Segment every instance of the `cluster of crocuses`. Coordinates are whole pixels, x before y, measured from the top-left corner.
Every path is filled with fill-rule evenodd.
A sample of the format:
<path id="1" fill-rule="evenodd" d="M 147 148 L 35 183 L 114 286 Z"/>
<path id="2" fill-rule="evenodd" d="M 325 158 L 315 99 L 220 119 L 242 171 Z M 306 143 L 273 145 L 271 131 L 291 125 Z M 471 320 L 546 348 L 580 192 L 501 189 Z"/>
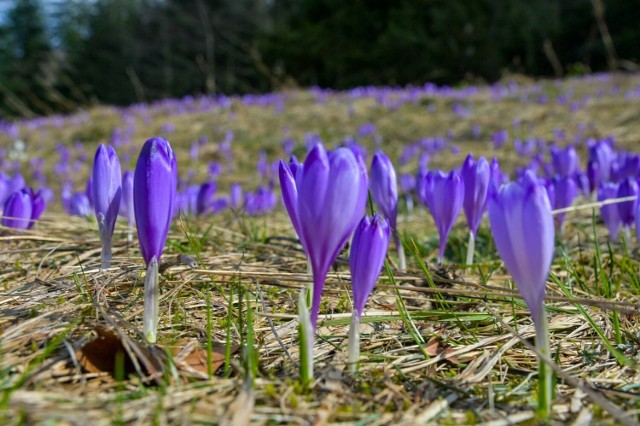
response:
<path id="1" fill-rule="evenodd" d="M 313 285 L 301 293 L 299 304 L 301 379 L 306 384 L 313 376 L 313 341 L 324 283 L 329 269 L 348 239 L 353 235 L 350 258 L 354 307 L 348 345 L 349 366 L 354 371 L 358 361 L 358 333 L 361 315 L 382 267 L 391 234 L 399 248 L 403 246 L 397 235 L 397 186 L 395 170 L 389 158 L 382 152 L 375 153 L 371 168 L 371 182 L 368 178 L 362 152 L 343 148 L 327 153 L 321 143 L 317 144 L 310 151 L 304 163 L 300 163 L 293 157 L 289 163 L 280 162 L 280 181 L 284 203 L 310 264 L 313 275 Z M 505 185 L 496 161 L 490 164 L 483 157 L 476 161 L 470 154 L 464 162 L 461 172 L 428 172 L 418 176 L 419 193 L 434 217 L 441 239 L 439 254 L 442 258 L 447 237 L 460 210 L 464 208 L 471 234 L 471 247 L 484 213 L 488 208 L 490 222 L 497 249 L 531 311 L 536 330 L 536 345 L 544 356 L 550 355 L 546 316 L 543 303 L 546 283 L 553 257 L 555 237 L 550 198 L 543 181 L 528 169 L 519 179 Z M 540 361 L 540 412 L 544 417 L 548 416 L 552 392 L 550 370 Z M 371 219 L 364 214 L 365 201 L 368 188 L 385 219 L 376 215 Z M 310 312 L 307 303 L 306 290 L 312 293 Z"/>
<path id="2" fill-rule="evenodd" d="M 11 177 L 4 174 L 0 175 L 0 205 L 2 208 L 2 225 L 6 227 L 20 229 L 31 229 L 44 212 L 48 203 L 51 201 L 53 194 L 47 187 L 36 191 L 26 186 L 25 180 L 21 174 L 18 173 Z"/>
<path id="3" fill-rule="evenodd" d="M 111 245 L 116 220 L 119 213 L 126 215 L 131 226 L 135 220 L 141 252 L 147 266 L 144 293 L 144 336 L 151 343 L 156 341 L 159 310 L 158 267 L 173 215 L 178 177 L 176 160 L 170 145 L 165 139 L 153 138 L 145 142 L 139 155 L 134 173 L 128 172 L 122 175 L 119 160 L 115 150 L 112 146 L 99 145 L 95 155 L 90 188 L 102 246 L 102 268 L 109 268 L 111 264 Z"/>

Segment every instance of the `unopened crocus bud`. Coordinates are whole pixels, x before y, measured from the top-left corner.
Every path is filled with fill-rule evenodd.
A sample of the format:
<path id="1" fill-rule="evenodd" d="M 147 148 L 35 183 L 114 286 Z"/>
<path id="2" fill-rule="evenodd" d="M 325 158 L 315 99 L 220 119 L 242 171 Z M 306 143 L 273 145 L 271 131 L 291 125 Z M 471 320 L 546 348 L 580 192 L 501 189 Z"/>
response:
<path id="1" fill-rule="evenodd" d="M 214 197 L 217 191 L 217 185 L 214 181 L 210 181 L 202 184 L 198 193 L 196 206 L 198 215 L 203 215 L 211 211 L 211 206 L 213 202 Z"/>
<path id="2" fill-rule="evenodd" d="M 376 214 L 373 218 L 365 216 L 360 222 L 354 233 L 350 251 L 350 266 L 352 281 L 354 312 L 360 317 L 364 311 L 364 307 L 379 275 L 385 259 L 390 239 L 390 227 L 387 220 Z"/>
<path id="3" fill-rule="evenodd" d="M 174 202 L 176 196 L 178 176 L 176 159 L 169 143 L 161 138 L 153 138 L 146 141 L 138 158 L 134 175 L 134 207 L 140 248 L 147 267 L 147 275 L 145 281 L 144 335 L 150 343 L 155 343 L 156 339 L 159 310 L 158 266 L 165 244 L 173 214 Z"/>
<path id="4" fill-rule="evenodd" d="M 471 232 L 475 236 L 487 206 L 487 197 L 491 176 L 491 170 L 489 164 L 483 156 L 476 162 L 470 153 L 464 163 L 460 172 L 464 185 L 464 199 L 463 206 L 468 225 Z"/>
<path id="5" fill-rule="evenodd" d="M 609 232 L 609 239 L 612 241 L 616 241 L 618 237 L 619 231 L 622 223 L 618 207 L 616 204 L 607 204 L 600 207 L 601 216 Z M 600 202 L 616 198 L 619 190 L 619 184 L 610 182 L 606 183 L 601 183 L 598 188 L 597 199 Z"/>
<path id="6" fill-rule="evenodd" d="M 399 268 L 403 273 L 406 269 L 406 264 L 403 247 L 398 235 L 397 225 L 398 203 L 398 189 L 396 173 L 393 164 L 386 154 L 380 151 L 374 154 L 371 167 L 370 189 L 373 200 L 389 223 L 395 244 L 399 259 Z"/>
<path id="7" fill-rule="evenodd" d="M 447 174 L 441 171 L 434 172 L 430 172 L 425 176 L 422 188 L 421 199 L 427 206 L 433 218 L 439 233 L 440 243 L 438 258 L 438 262 L 442 263 L 444 259 L 444 253 L 449 234 L 462 207 L 464 196 L 464 183 L 460 175 L 456 170 L 453 170 Z"/>
<path id="8" fill-rule="evenodd" d="M 93 192 L 94 208 L 99 228 L 102 245 L 102 268 L 109 268 L 111 264 L 111 241 L 117 217 L 119 211 L 122 192 L 122 180 L 120 164 L 116 153 L 113 147 L 101 144 L 98 148 L 95 157 L 93 167 Z"/>
<path id="9" fill-rule="evenodd" d="M 127 223 L 129 227 L 133 227 L 135 223 L 134 198 L 133 191 L 134 177 L 134 173 L 130 171 L 125 171 L 122 178 L 122 195 L 120 209 L 120 215 L 127 219 Z"/>
<path id="10" fill-rule="evenodd" d="M 636 177 L 630 177 L 622 180 L 619 184 L 617 198 L 637 197 L 640 191 Z M 629 228 L 634 222 L 634 208 L 637 200 L 631 200 L 629 201 L 624 201 L 617 204 L 621 222 L 625 228 Z"/>
<path id="11" fill-rule="evenodd" d="M 359 331 L 360 319 L 363 313 L 366 302 L 378 278 L 385 259 L 389 243 L 390 227 L 387 221 L 376 214 L 372 219 L 366 216 L 361 220 L 354 233 L 350 253 L 350 264 L 354 309 L 349 333 L 348 354 L 349 363 L 351 370 L 355 370 L 359 355 Z"/>
<path id="12" fill-rule="evenodd" d="M 555 176 L 551 182 L 553 189 L 553 199 L 551 200 L 553 210 L 565 209 L 571 206 L 578 192 L 578 187 L 575 179 L 570 176 Z M 564 225 L 564 221 L 566 214 L 565 212 L 555 214 L 555 220 L 559 233 L 561 233 Z"/>
<path id="13" fill-rule="evenodd" d="M 489 202 L 489 219 L 496 246 L 500 255 L 532 313 L 535 322 L 544 297 L 546 281 L 552 261 L 554 248 L 554 229 L 550 203 L 545 188 L 531 172 L 527 172 L 521 181 L 508 184 L 495 194 Z"/>
<path id="14" fill-rule="evenodd" d="M 508 271 L 513 278 L 520 293 L 530 309 L 536 332 L 535 340 L 537 349 L 545 356 L 550 356 L 548 328 L 544 304 L 546 281 L 552 262 L 554 250 L 554 227 L 550 203 L 543 184 L 530 172 L 526 172 L 520 181 L 507 184 L 491 196 L 489 203 L 489 220 L 496 247 Z M 539 390 L 538 407 L 542 417 L 548 417 L 553 392 L 552 373 L 541 358 L 539 362 Z"/>
<path id="15" fill-rule="evenodd" d="M 233 183 L 235 184 L 231 184 L 229 194 L 229 204 L 232 209 L 240 209 L 242 206 L 242 198 L 243 192 L 242 185 L 238 183 Z"/>
<path id="16" fill-rule="evenodd" d="M 478 229 L 487 206 L 487 198 L 489 191 L 491 176 L 491 170 L 489 164 L 483 156 L 476 162 L 470 153 L 465 160 L 461 170 L 461 174 L 464 184 L 464 194 L 463 207 L 464 211 L 470 231 L 469 241 L 466 264 L 472 264 L 474 255 L 475 241 Z"/>
<path id="17" fill-rule="evenodd" d="M 19 229 L 26 229 L 30 227 L 32 215 L 32 198 L 29 189 L 22 189 L 22 190 L 12 193 L 5 202 L 3 212 L 2 225 L 7 227 Z"/>
<path id="18" fill-rule="evenodd" d="M 65 203 L 65 207 L 67 211 L 70 215 L 84 217 L 90 216 L 92 211 L 90 203 L 88 198 L 85 193 L 79 192 L 70 196 Z"/>
<path id="19" fill-rule="evenodd" d="M 565 148 L 552 147 L 550 151 L 553 168 L 557 175 L 565 177 L 570 176 L 576 173 L 578 166 L 578 156 L 574 146 L 569 146 Z"/>

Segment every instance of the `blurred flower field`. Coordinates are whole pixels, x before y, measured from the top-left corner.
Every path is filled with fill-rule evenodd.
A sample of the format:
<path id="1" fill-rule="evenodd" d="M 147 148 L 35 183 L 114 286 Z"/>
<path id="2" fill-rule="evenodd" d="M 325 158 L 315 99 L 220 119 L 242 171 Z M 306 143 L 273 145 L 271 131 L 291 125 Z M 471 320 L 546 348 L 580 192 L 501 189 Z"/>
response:
<path id="1" fill-rule="evenodd" d="M 477 229 L 473 262 L 467 266 L 469 229 L 459 207 L 445 246 L 419 188 L 428 171 L 461 170 L 469 152 L 501 169 L 502 182 L 535 175 L 546 188 L 555 216 L 555 248 L 545 296 L 555 391 L 551 406 L 550 424 L 636 424 L 640 419 L 640 326 L 640 250 L 635 228 L 640 174 L 640 75 L 605 74 L 559 80 L 532 81 L 516 75 L 492 86 L 444 87 L 363 87 L 341 92 L 316 88 L 264 95 L 193 97 L 121 108 L 101 106 L 69 115 L 0 123 L 0 192 L 5 212 L 30 212 L 21 227 L 15 219 L 3 219 L 0 238 L 0 418 L 1 424 L 361 424 L 536 424 L 538 361 L 532 346 L 535 329 L 530 312 L 498 254 L 486 214 Z M 398 233 L 391 238 L 386 264 L 360 318 L 360 360 L 357 372 L 349 368 L 347 341 L 353 308 L 348 248 L 341 251 L 328 274 L 315 326 L 314 377 L 309 386 L 299 383 L 298 294 L 310 281 L 306 257 L 280 195 L 279 162 L 294 156 L 301 162 L 319 142 L 328 150 L 346 146 L 370 167 L 375 152 L 383 151 L 396 169 L 399 187 Z M 111 241 L 111 267 L 105 267 L 92 197 L 92 163 L 99 144 L 111 145 L 118 155 L 122 172 L 131 179 L 143 143 L 154 136 L 169 140 L 177 161 L 178 177 L 173 217 L 159 267 L 159 319 L 156 344 L 147 344 L 143 330 L 143 294 L 146 266 L 138 244 L 131 202 L 122 205 Z M 21 194 L 20 205 L 4 204 L 14 192 Z M 403 245 L 407 271 L 397 255 L 398 243 Z M 455 194 L 445 192 L 438 202 L 449 205 Z M 532 241 L 523 241 L 523 250 L 533 252 Z M 369 200 L 367 212 L 377 207 Z"/>

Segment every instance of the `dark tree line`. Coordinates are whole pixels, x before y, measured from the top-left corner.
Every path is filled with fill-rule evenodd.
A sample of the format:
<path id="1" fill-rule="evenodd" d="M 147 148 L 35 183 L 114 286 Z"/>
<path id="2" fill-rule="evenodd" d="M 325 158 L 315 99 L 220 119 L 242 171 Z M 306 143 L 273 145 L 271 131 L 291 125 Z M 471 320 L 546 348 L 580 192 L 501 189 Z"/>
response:
<path id="1" fill-rule="evenodd" d="M 418 84 L 428 81 L 450 84 L 466 81 L 496 81 L 506 71 L 542 76 L 613 69 L 633 69 L 640 58 L 640 11 L 635 0 L 471 0 L 48 0 L 45 7 L 40 0 L 16 0 L 0 24 L 0 114 L 26 116 L 73 110 L 77 107 L 98 102 L 122 105 L 203 93 L 246 93 L 272 91 L 285 85 L 318 86 L 339 88 L 373 84 Z"/>

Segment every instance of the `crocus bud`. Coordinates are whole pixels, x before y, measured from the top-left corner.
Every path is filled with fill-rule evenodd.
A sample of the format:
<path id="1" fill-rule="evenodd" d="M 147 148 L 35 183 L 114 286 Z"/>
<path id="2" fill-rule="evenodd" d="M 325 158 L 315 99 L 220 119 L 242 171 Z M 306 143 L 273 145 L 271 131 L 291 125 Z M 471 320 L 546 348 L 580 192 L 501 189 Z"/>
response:
<path id="1" fill-rule="evenodd" d="M 119 210 L 122 193 L 122 178 L 119 160 L 113 147 L 101 144 L 98 148 L 95 156 L 93 168 L 93 194 L 94 208 L 99 227 L 101 241 L 103 245 L 102 250 L 102 267 L 106 268 L 110 267 L 111 261 L 111 240 Z"/>
<path id="2" fill-rule="evenodd" d="M 88 198 L 85 193 L 79 192 L 70 196 L 67 201 L 65 207 L 67 211 L 70 215 L 85 217 L 89 216 L 91 213 L 91 206 Z"/>
<path id="3" fill-rule="evenodd" d="M 359 355 L 359 323 L 367 300 L 372 291 L 384 262 L 389 244 L 390 228 L 387 220 L 382 218 L 376 214 L 372 219 L 366 216 L 361 220 L 354 233 L 350 253 L 350 266 L 352 281 L 352 286 L 354 310 L 349 334 L 348 351 L 348 362 L 352 370 L 356 368 Z"/>
<path id="4" fill-rule="evenodd" d="M 427 206 L 433 218 L 439 233 L 440 241 L 438 260 L 439 264 L 443 262 L 445 249 L 449 234 L 462 207 L 464 196 L 464 184 L 460 175 L 456 170 L 452 170 L 448 175 L 441 171 L 430 172 L 425 176 L 422 188 L 421 199 Z"/>
<path id="5" fill-rule="evenodd" d="M 540 311 L 544 298 L 546 281 L 553 257 L 554 245 L 554 226 L 550 203 L 545 188 L 531 172 L 527 172 L 519 182 L 512 182 L 502 187 L 497 193 L 493 194 L 489 202 L 489 220 L 497 250 L 507 269 L 513 278 L 523 298 L 531 311 L 535 323 L 540 317 Z"/>
<path id="6" fill-rule="evenodd" d="M 397 217 L 398 193 L 396 174 L 392 163 L 388 156 L 382 152 L 377 152 L 373 157 L 371 168 L 370 190 L 373 200 L 387 219 L 395 235 L 397 231 L 396 227 Z"/>
<path id="7" fill-rule="evenodd" d="M 569 146 L 563 149 L 555 147 L 551 148 L 551 157 L 553 168 L 556 174 L 563 177 L 573 176 L 577 172 L 578 164 L 578 156 L 574 146 Z"/>
<path id="8" fill-rule="evenodd" d="M 588 169 L 591 174 L 592 183 L 593 187 L 597 187 L 597 184 L 601 182 L 608 182 L 610 179 L 612 164 L 615 158 L 615 153 L 612 148 L 606 140 L 600 141 L 589 143 L 589 160 Z"/>
<path id="9" fill-rule="evenodd" d="M 243 192 L 242 185 L 238 183 L 233 183 L 235 184 L 231 184 L 229 194 L 229 204 L 232 209 L 238 209 L 242 207 L 242 198 Z"/>
<path id="10" fill-rule="evenodd" d="M 366 170 L 349 149 L 339 148 L 328 155 L 322 144 L 316 144 L 309 153 L 302 169 L 297 173 L 296 185 L 298 196 L 297 210 L 300 229 L 300 238 L 306 250 L 312 266 L 314 280 L 311 319 L 312 328 L 315 330 L 325 278 L 331 266 L 350 237 L 363 215 L 367 196 L 367 183 Z"/>
<path id="11" fill-rule="evenodd" d="M 616 204 L 607 204 L 600 207 L 601 216 L 609 232 L 609 237 L 611 241 L 616 241 L 618 237 L 619 231 L 622 223 L 618 207 Z M 600 202 L 617 197 L 619 189 L 619 184 L 610 182 L 606 183 L 601 183 L 598 188 L 597 199 Z"/>
<path id="12" fill-rule="evenodd" d="M 465 160 L 460 172 L 464 183 L 464 196 L 463 207 L 469 228 L 474 237 L 477 235 L 477 231 L 487 207 L 487 197 L 491 176 L 491 170 L 489 164 L 483 156 L 476 162 L 470 153 Z"/>
<path id="13" fill-rule="evenodd" d="M 198 193 L 196 205 L 198 215 L 202 215 L 207 213 L 211 211 L 211 206 L 215 195 L 217 190 L 217 184 L 211 180 L 210 182 L 206 182 L 201 185 Z"/>
<path id="14" fill-rule="evenodd" d="M 578 192 L 578 188 L 575 178 L 568 176 L 557 176 L 552 179 L 551 184 L 553 188 L 554 197 L 553 195 L 552 206 L 553 210 L 557 210 L 567 208 L 571 206 Z M 559 232 L 561 232 L 563 228 L 564 220 L 566 213 L 562 212 L 555 215 L 555 219 Z"/>
<path id="15" fill-rule="evenodd" d="M 369 297 L 379 275 L 385 259 L 390 239 L 390 227 L 387 221 L 377 214 L 372 218 L 366 216 L 361 220 L 354 233 L 350 251 L 350 267 L 352 279 L 352 284 L 354 311 L 358 316 L 362 315 L 366 301 Z"/>
<path id="16" fill-rule="evenodd" d="M 122 195 L 120 209 L 120 215 L 126 217 L 129 228 L 134 226 L 135 222 L 134 199 L 133 191 L 134 177 L 134 173 L 130 171 L 125 171 L 122 178 Z"/>
<path id="17" fill-rule="evenodd" d="M 26 229 L 30 227 L 32 215 L 32 200 L 30 191 L 26 189 L 22 189 L 22 190 L 12 193 L 5 202 L 3 212 L 2 225 L 7 227 L 19 229 Z"/>
<path id="18" fill-rule="evenodd" d="M 636 177 L 630 177 L 622 180 L 619 184 L 617 198 L 624 198 L 633 196 L 637 197 L 640 191 Z M 624 227 L 630 227 L 634 221 L 634 209 L 636 202 L 635 200 L 631 201 L 625 201 L 617 204 L 621 222 Z"/>
<path id="19" fill-rule="evenodd" d="M 147 265 L 147 274 L 145 279 L 144 300 L 144 335 L 148 342 L 155 343 L 156 339 L 159 310 L 158 264 L 162 254 L 173 214 L 178 180 L 176 159 L 169 143 L 161 138 L 153 138 L 146 141 L 139 155 L 134 175 L 134 207 L 140 247 L 144 259 Z"/>
<path id="20" fill-rule="evenodd" d="M 147 265 L 154 258 L 159 261 L 163 251 L 171 220 L 174 201 L 177 185 L 177 163 L 171 147 L 167 141 L 161 138 L 153 138 L 146 141 L 138 158 L 134 175 L 134 207 L 141 252 Z"/>

